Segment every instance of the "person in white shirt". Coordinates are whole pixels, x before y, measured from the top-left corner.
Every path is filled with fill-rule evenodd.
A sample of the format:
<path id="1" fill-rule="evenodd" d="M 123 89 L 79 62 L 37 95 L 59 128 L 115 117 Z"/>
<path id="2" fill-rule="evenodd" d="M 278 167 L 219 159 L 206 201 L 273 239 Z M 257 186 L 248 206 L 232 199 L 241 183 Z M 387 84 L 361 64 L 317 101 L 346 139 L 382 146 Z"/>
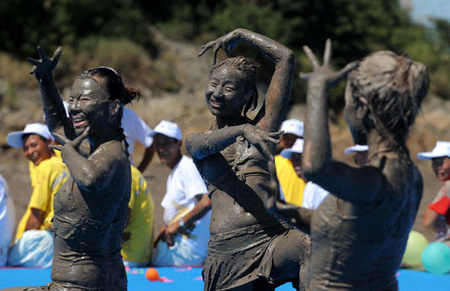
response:
<path id="1" fill-rule="evenodd" d="M 292 148 L 285 149 L 281 152 L 281 156 L 285 158 L 290 159 L 293 165 L 295 171 L 299 177 L 305 181 L 306 185 L 303 194 L 302 207 L 309 209 L 316 209 L 329 193 L 321 187 L 311 181 L 309 181 L 304 177 L 302 168 L 301 164 L 302 160 L 303 147 L 304 141 L 303 139 L 297 139 L 292 147 Z"/>
<path id="2" fill-rule="evenodd" d="M 5 267 L 7 262 L 8 252 L 9 248 L 14 236 L 15 228 L 15 209 L 14 205 L 9 188 L 4 178 L 0 174 L 0 227 L 1 231 L 0 240 L 0 267 Z"/>
<path id="3" fill-rule="evenodd" d="M 211 213 L 211 205 L 206 186 L 191 158 L 181 154 L 182 134 L 177 124 L 163 120 L 155 128 L 150 135 L 154 137 L 155 149 L 162 163 L 172 170 L 167 180 L 166 193 L 161 204 L 164 209 L 164 224 L 155 240 L 152 258 L 152 265 L 159 266 L 201 265 L 207 254 L 209 235 L 209 225 Z"/>

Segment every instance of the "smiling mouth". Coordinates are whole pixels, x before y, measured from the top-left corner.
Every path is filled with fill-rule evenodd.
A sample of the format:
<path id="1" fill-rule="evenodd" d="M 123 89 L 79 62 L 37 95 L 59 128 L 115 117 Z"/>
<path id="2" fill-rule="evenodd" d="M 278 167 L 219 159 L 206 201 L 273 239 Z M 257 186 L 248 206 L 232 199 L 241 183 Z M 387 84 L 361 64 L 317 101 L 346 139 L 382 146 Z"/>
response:
<path id="1" fill-rule="evenodd" d="M 210 99 L 210 103 L 213 107 L 218 108 L 222 107 L 224 104 L 224 102 L 221 102 L 216 100 Z"/>
<path id="2" fill-rule="evenodd" d="M 85 125 L 86 125 L 87 121 L 87 119 L 83 116 L 80 115 L 72 117 L 72 120 L 75 127 L 81 127 Z"/>

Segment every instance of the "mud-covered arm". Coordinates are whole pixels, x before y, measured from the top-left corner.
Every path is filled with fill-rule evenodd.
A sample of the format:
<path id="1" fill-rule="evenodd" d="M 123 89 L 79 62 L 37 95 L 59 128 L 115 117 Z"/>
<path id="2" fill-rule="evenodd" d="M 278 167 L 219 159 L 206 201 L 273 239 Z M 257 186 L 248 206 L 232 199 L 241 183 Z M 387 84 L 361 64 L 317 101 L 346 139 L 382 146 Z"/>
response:
<path id="1" fill-rule="evenodd" d="M 231 144 L 234 143 L 239 136 L 243 137 L 256 147 L 263 155 L 273 159 L 269 145 L 271 143 L 277 143 L 281 132 L 267 132 L 254 125 L 248 124 L 243 124 L 245 125 L 232 126 L 214 130 L 210 130 L 204 133 L 197 133 L 188 135 L 185 140 L 186 148 L 189 153 L 194 159 L 199 160 L 203 159 L 224 149 Z"/>
<path id="2" fill-rule="evenodd" d="M 319 185 L 334 195 L 348 201 L 364 205 L 369 204 L 377 200 L 383 182 L 383 178 L 380 170 L 374 167 L 354 168 L 343 163 L 337 162 L 332 160 L 332 154 L 328 122 L 328 91 L 345 78 L 347 74 L 357 66 L 357 63 L 352 63 L 348 65 L 343 69 L 337 72 L 333 71 L 331 65 L 331 41 L 327 40 L 324 56 L 323 66 L 321 66 L 315 56 L 308 47 L 303 47 L 313 66 L 313 73 L 301 74 L 301 77 L 308 80 L 307 93 L 307 104 L 305 128 L 305 143 L 302 161 L 302 165 L 305 177 Z"/>
<path id="3" fill-rule="evenodd" d="M 70 124 L 61 98 L 54 82 L 53 75 L 53 71 L 57 65 L 60 56 L 62 52 L 62 48 L 58 47 L 54 53 L 53 57 L 49 59 L 42 48 L 38 46 L 37 50 L 41 59 L 39 60 L 28 58 L 28 62 L 32 64 L 33 66 L 30 73 L 34 75 L 39 84 L 41 93 L 42 102 L 47 124 L 51 132 L 56 132 L 60 134 L 63 134 L 70 139 L 75 138 L 75 132 L 73 128 Z"/>
<path id="4" fill-rule="evenodd" d="M 89 127 L 82 134 L 73 140 L 69 140 L 61 135 L 55 133 L 55 137 L 63 141 L 62 148 L 62 157 L 68 168 L 71 176 L 80 188 L 93 191 L 99 191 L 107 188 L 111 182 L 116 177 L 114 173 L 121 168 L 127 166 L 129 167 L 129 164 L 125 165 L 119 161 L 122 160 L 128 162 L 127 158 L 120 143 L 109 143 L 99 146 L 91 156 L 87 158 L 80 153 L 80 146 L 83 140 L 88 137 Z"/>
<path id="5" fill-rule="evenodd" d="M 203 55 L 208 50 L 213 48 L 214 56 L 214 64 L 215 64 L 218 51 L 222 49 L 230 56 L 235 47 L 242 41 L 256 48 L 275 64 L 275 70 L 266 94 L 265 106 L 265 115 L 259 123 L 261 128 L 268 131 L 274 131 L 278 130 L 286 113 L 292 85 L 294 70 L 295 56 L 291 50 L 277 42 L 267 37 L 245 29 L 239 28 L 215 40 L 209 42 L 203 46 L 199 56 Z"/>

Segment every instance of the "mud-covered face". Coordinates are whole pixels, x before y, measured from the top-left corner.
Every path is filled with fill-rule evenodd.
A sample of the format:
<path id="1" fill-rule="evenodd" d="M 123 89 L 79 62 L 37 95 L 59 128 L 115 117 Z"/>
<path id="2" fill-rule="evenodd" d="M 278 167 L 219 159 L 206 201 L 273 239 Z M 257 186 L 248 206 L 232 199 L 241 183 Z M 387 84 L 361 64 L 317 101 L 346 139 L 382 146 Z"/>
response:
<path id="1" fill-rule="evenodd" d="M 87 126 L 91 126 L 91 130 L 96 131 L 96 129 L 101 129 L 108 119 L 108 94 L 99 84 L 92 79 L 88 78 L 82 79 L 77 78 L 72 87 L 72 91 L 69 100 L 69 113 L 73 123 L 77 135 L 81 134 Z"/>
<path id="2" fill-rule="evenodd" d="M 25 157 L 31 161 L 35 165 L 39 165 L 43 161 L 50 158 L 52 156 L 52 152 L 47 141 L 44 141 L 38 134 L 32 134 L 24 138 L 23 148 Z"/>
<path id="3" fill-rule="evenodd" d="M 239 116 L 241 113 L 244 106 L 250 98 L 244 94 L 244 90 L 245 82 L 243 74 L 239 71 L 229 66 L 223 66 L 214 70 L 211 75 L 209 81 L 205 94 L 206 101 L 208 108 L 213 115 L 218 116 L 226 117 Z"/>
<path id="4" fill-rule="evenodd" d="M 367 144 L 367 134 L 366 130 L 364 126 L 364 121 L 360 116 L 359 118 L 357 112 L 359 108 L 360 110 L 360 106 L 356 100 L 356 95 L 355 97 L 349 81 L 347 84 L 345 94 L 345 117 L 346 121 L 349 126 L 355 144 Z"/>
<path id="5" fill-rule="evenodd" d="M 437 178 L 441 181 L 445 181 L 450 180 L 450 158 L 445 156 L 443 157 L 433 158 L 432 161 L 432 165 L 433 171 L 434 171 Z"/>

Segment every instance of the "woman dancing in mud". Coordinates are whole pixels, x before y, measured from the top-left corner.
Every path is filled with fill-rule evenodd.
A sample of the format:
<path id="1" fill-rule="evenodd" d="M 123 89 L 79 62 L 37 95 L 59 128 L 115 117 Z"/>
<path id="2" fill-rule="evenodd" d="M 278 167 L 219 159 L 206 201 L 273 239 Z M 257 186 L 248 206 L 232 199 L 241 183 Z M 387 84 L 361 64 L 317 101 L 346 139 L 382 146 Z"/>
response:
<path id="1" fill-rule="evenodd" d="M 52 72 L 62 51 L 58 48 L 52 59 L 48 59 L 43 50 L 38 48 L 41 60 L 28 59 L 34 65 L 32 72 L 40 84 L 43 106 L 49 127 L 62 146 L 62 156 L 70 172 L 71 176 L 56 195 L 54 203 L 54 255 L 51 275 L 52 281 L 49 285 L 38 290 L 127 290 L 126 274 L 120 253 L 121 247 L 121 240 L 126 218 L 131 185 L 130 166 L 123 131 L 120 125 L 123 104 L 129 103 L 136 95 L 125 88 L 120 76 L 113 69 L 106 67 L 98 67 L 82 72 L 74 82 L 69 100 L 69 111 L 71 122 L 66 116 L 62 101 L 54 84 Z M 86 138 L 89 143 L 82 143 Z"/>
<path id="2" fill-rule="evenodd" d="M 277 132 L 286 111 L 294 73 L 294 55 L 289 49 L 266 37 L 244 29 L 238 29 L 204 45 L 201 54 L 214 47 L 214 63 L 219 49 L 223 48 L 228 55 L 241 40 L 255 47 L 275 63 L 275 69 L 265 100 L 265 110 L 252 121 L 246 115 L 247 111 L 255 107 L 257 100 L 256 80 L 257 64 L 252 60 L 242 57 L 229 58 L 214 66 L 210 74 L 205 96 L 208 109 L 217 118 L 210 129 L 203 133 L 188 135 L 185 146 L 194 159 L 199 170 L 207 184 L 212 204 L 211 232 L 208 255 L 204 263 L 203 276 L 205 283 L 205 290 L 272 290 L 278 285 L 291 280 L 296 288 L 306 282 L 305 262 L 309 256 L 309 237 L 297 230 L 291 229 L 266 210 L 264 202 L 276 195 L 277 184 L 273 178 L 275 174 L 273 158 L 275 151 L 275 144 L 281 132 Z"/>
<path id="3" fill-rule="evenodd" d="M 312 217 L 311 231 L 312 249 L 310 290 L 398 290 L 396 276 L 405 248 L 408 236 L 414 222 L 421 197 L 423 185 L 420 173 L 411 160 L 406 144 L 406 140 L 409 128 L 413 123 L 428 88 L 428 75 L 423 65 L 388 51 L 374 53 L 336 73 L 331 70 L 331 43 L 328 39 L 324 55 L 324 63 L 322 67 L 314 55 L 306 46 L 305 50 L 313 66 L 314 72 L 301 76 L 308 80 L 307 109 L 303 169 L 306 177 L 332 193 L 322 203 Z M 328 91 L 357 66 L 348 76 L 345 98 L 345 115 L 355 143 L 369 145 L 369 161 L 365 167 L 357 168 L 332 160 L 328 121 Z"/>

